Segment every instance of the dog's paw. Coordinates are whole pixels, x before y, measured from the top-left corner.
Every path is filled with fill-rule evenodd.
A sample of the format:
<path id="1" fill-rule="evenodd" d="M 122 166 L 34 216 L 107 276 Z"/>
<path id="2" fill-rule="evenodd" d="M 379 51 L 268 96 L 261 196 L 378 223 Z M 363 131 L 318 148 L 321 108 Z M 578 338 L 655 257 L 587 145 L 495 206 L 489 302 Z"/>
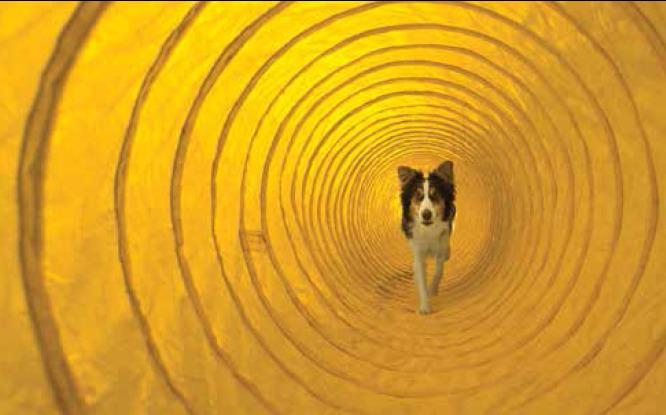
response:
<path id="1" fill-rule="evenodd" d="M 423 315 L 430 314 L 432 311 L 430 305 L 421 305 L 418 310 L 418 314 Z"/>

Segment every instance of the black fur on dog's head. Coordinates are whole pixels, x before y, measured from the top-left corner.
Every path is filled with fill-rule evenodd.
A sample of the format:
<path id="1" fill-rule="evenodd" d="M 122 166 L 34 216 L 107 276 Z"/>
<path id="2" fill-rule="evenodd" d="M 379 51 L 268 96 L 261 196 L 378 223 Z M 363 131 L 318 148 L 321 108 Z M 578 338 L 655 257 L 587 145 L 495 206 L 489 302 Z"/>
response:
<path id="1" fill-rule="evenodd" d="M 402 166 L 398 168 L 398 173 L 401 184 L 402 230 L 408 238 L 412 238 L 412 230 L 415 220 L 419 218 L 420 205 L 425 198 L 429 198 L 430 205 L 436 210 L 435 217 L 443 221 L 453 221 L 455 214 L 455 187 L 452 161 L 446 161 L 433 171 L 426 178 L 422 172 L 411 168 Z M 429 195 L 424 194 L 426 179 L 428 183 Z"/>
<path id="2" fill-rule="evenodd" d="M 411 230 L 413 225 L 412 210 L 411 212 L 412 201 L 416 196 L 418 189 L 422 189 L 425 178 L 422 172 L 406 167 L 402 166 L 398 168 L 398 172 L 401 183 L 401 191 L 402 221 L 402 229 L 404 233 L 409 239 L 413 236 Z"/>

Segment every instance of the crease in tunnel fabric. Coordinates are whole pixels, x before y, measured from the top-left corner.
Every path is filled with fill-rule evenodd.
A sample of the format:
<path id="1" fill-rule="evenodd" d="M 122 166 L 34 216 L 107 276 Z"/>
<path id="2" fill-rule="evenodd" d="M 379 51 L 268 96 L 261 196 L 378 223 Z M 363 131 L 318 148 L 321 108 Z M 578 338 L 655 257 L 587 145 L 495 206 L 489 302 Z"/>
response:
<path id="1" fill-rule="evenodd" d="M 0 276 L 0 318 L 4 324 L 0 357 L 0 414 L 541 414 L 661 414 L 666 406 L 666 292 L 663 279 L 666 244 L 661 196 L 666 189 L 666 121 L 662 115 L 666 90 L 666 10 L 661 2 L 4 2 L 0 7 Z M 433 314 L 417 316 L 411 254 L 400 230 L 398 165 L 432 169 L 445 160 L 455 162 L 457 192 L 456 229 L 439 294 L 432 298 Z"/>

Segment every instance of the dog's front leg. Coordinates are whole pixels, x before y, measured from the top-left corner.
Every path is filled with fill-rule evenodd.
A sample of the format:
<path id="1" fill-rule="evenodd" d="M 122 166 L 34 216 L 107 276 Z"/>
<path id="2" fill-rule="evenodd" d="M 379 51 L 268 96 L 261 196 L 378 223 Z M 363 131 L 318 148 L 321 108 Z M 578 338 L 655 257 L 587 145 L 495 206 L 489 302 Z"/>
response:
<path id="1" fill-rule="evenodd" d="M 444 268 L 444 264 L 447 258 L 446 252 L 436 255 L 436 260 L 435 267 L 434 276 L 428 291 L 430 295 L 434 296 L 438 294 L 438 288 L 443 275 Z"/>
<path id="2" fill-rule="evenodd" d="M 419 314 L 427 314 L 431 312 L 426 285 L 426 267 L 425 261 L 426 257 L 425 253 L 415 250 L 414 255 L 414 281 L 418 292 L 419 300 Z"/>

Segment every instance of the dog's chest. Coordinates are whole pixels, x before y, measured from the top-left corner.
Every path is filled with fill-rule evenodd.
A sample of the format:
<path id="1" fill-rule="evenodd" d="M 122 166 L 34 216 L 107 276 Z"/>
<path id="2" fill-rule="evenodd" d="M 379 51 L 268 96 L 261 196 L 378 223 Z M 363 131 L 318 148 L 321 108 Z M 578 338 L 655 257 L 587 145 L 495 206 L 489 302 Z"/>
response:
<path id="1" fill-rule="evenodd" d="M 412 231 L 412 237 L 410 240 L 410 244 L 413 250 L 417 250 L 431 255 L 435 255 L 447 249 L 450 235 L 449 221 L 445 222 L 440 222 L 430 226 L 416 225 Z"/>

